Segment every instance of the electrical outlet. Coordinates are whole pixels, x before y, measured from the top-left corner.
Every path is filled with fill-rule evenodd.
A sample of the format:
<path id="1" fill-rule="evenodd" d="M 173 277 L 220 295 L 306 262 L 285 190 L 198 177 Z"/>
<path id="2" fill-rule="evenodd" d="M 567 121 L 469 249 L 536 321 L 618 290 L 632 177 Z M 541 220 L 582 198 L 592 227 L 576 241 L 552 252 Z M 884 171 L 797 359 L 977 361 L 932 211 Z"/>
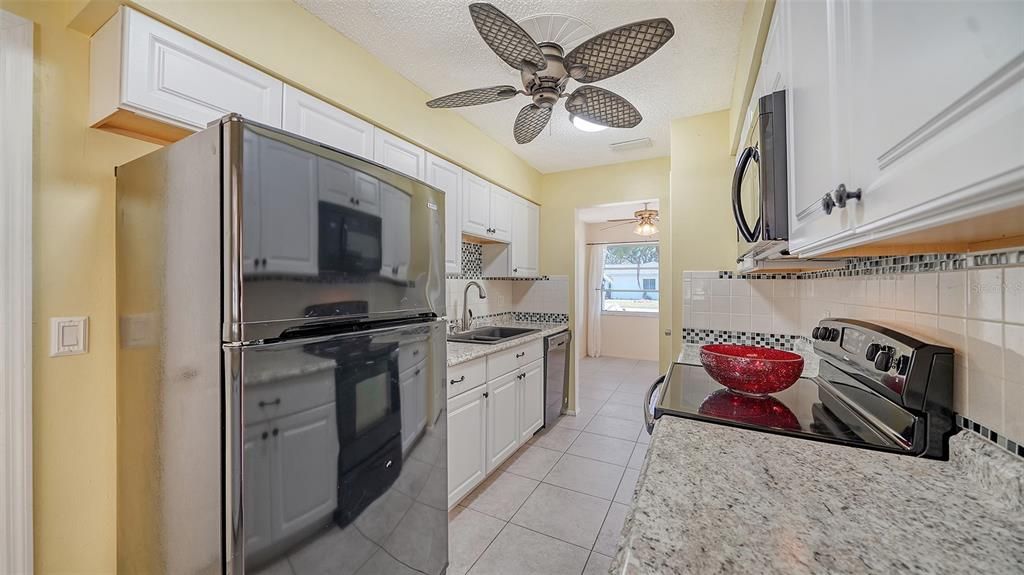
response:
<path id="1" fill-rule="evenodd" d="M 51 341 L 50 356 L 53 357 L 70 355 L 85 354 L 88 350 L 88 317 L 83 316 L 79 317 L 55 317 L 50 320 Z"/>

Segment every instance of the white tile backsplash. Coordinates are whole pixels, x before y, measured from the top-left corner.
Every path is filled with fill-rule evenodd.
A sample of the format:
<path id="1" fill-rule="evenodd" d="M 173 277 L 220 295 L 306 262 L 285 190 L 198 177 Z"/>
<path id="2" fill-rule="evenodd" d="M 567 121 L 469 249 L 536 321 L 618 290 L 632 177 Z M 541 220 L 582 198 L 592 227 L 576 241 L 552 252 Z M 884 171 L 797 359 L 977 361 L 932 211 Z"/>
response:
<path id="1" fill-rule="evenodd" d="M 788 279 L 719 279 L 718 272 L 686 272 L 683 279 L 691 281 L 691 290 L 684 295 L 684 328 L 728 330 L 787 335 L 808 335 L 820 319 L 827 317 L 847 317 L 873 321 L 955 349 L 954 409 L 959 413 L 1017 442 L 1024 443 L 1024 266 L 1006 267 L 890 275 Z"/>
<path id="2" fill-rule="evenodd" d="M 569 305 L 568 301 L 569 293 L 568 280 L 566 276 L 552 276 L 548 279 L 532 281 L 508 280 L 454 279 L 450 278 L 446 280 L 446 298 L 447 314 L 449 318 L 462 318 L 463 294 L 466 284 L 471 281 L 475 281 L 483 286 L 487 293 L 487 299 L 480 299 L 475 288 L 469 289 L 468 304 L 475 317 L 509 312 L 568 313 Z"/>

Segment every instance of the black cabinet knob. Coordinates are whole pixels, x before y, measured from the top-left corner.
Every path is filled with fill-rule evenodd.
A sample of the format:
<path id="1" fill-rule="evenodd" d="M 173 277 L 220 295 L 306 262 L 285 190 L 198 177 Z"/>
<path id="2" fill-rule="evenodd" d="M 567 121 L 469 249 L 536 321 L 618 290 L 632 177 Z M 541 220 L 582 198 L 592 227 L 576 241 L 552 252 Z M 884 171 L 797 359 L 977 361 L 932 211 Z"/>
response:
<path id="1" fill-rule="evenodd" d="M 836 204 L 831 195 L 832 194 L 826 194 L 821 201 L 822 209 L 827 215 L 831 214 Z"/>
<path id="2" fill-rule="evenodd" d="M 871 343 L 866 349 L 865 358 L 869 361 L 874 361 L 877 356 L 881 350 L 881 346 L 876 343 Z"/>
<path id="3" fill-rule="evenodd" d="M 887 350 L 883 350 L 877 354 L 874 360 L 874 367 L 881 371 L 889 371 L 892 361 L 892 354 Z"/>
<path id="4" fill-rule="evenodd" d="M 862 192 L 859 188 L 854 191 L 849 191 L 844 184 L 840 184 L 834 192 L 835 200 L 835 205 L 841 208 L 845 208 L 848 201 L 851 200 L 861 200 Z"/>
<path id="5" fill-rule="evenodd" d="M 264 431 L 261 436 L 262 439 L 265 440 L 268 438 L 268 432 Z"/>
<path id="6" fill-rule="evenodd" d="M 277 437 L 279 433 L 279 429 L 275 428 L 272 432 L 273 436 Z"/>
<path id="7" fill-rule="evenodd" d="M 483 395 L 484 398 L 488 398 L 489 397 L 489 393 L 488 392 L 484 392 Z"/>

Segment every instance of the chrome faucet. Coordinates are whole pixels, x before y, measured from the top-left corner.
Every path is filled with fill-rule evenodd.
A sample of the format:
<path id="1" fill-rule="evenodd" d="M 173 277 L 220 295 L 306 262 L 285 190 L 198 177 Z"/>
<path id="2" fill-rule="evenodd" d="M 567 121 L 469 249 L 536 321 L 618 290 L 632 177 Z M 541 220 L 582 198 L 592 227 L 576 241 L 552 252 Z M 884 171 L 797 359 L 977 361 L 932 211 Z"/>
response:
<path id="1" fill-rule="evenodd" d="M 462 331 L 467 331 L 470 329 L 472 320 L 472 314 L 468 306 L 468 294 L 470 287 L 475 286 L 478 290 L 480 299 L 487 299 L 486 290 L 480 284 L 475 281 L 471 281 L 466 284 L 464 291 L 463 298 Z"/>

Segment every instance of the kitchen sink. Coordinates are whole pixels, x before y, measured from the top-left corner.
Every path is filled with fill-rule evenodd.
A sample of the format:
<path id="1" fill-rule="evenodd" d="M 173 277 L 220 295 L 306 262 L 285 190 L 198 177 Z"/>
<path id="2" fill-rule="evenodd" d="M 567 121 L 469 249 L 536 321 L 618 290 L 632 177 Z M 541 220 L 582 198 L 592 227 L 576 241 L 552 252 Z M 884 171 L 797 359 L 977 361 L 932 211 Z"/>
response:
<path id="1" fill-rule="evenodd" d="M 447 340 L 451 342 L 486 344 L 495 344 L 523 336 L 540 331 L 539 329 L 495 326 L 490 326 L 448 335 Z"/>

